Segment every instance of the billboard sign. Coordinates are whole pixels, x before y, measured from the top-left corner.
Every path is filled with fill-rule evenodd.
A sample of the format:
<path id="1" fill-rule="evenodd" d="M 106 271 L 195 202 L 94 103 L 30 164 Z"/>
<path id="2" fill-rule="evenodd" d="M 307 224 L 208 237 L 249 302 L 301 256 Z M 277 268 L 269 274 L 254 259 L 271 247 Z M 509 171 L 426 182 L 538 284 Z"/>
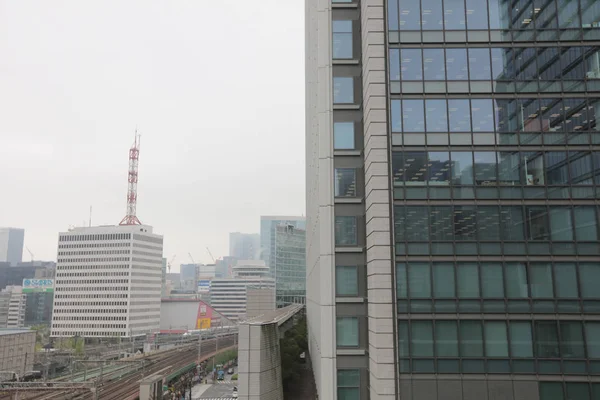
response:
<path id="1" fill-rule="evenodd" d="M 201 318 L 197 320 L 197 329 L 210 329 L 211 325 L 211 319 L 209 318 Z"/>
<path id="2" fill-rule="evenodd" d="M 22 293 L 52 293 L 54 290 L 54 279 L 23 279 L 22 288 L 23 288 Z"/>
<path id="3" fill-rule="evenodd" d="M 210 280 L 202 279 L 198 281 L 198 292 L 202 293 L 206 293 L 210 291 L 211 282 Z"/>

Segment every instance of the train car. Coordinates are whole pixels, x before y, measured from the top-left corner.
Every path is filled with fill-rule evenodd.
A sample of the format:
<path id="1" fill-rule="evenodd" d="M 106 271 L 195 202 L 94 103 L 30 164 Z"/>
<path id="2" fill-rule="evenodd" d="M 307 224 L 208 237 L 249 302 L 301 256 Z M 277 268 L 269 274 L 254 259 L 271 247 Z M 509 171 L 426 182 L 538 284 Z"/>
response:
<path id="1" fill-rule="evenodd" d="M 40 371 L 28 371 L 30 372 L 26 372 L 21 379 L 21 381 L 26 382 L 34 381 L 42 378 L 42 372 Z"/>

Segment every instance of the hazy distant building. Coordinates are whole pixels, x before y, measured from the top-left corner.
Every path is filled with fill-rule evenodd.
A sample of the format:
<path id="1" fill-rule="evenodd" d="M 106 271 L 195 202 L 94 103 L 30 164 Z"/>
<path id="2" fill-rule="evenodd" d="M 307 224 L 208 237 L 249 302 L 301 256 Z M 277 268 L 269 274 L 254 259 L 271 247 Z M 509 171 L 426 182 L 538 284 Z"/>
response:
<path id="1" fill-rule="evenodd" d="M 199 264 L 180 264 L 180 289 L 188 291 L 195 291 L 197 287 L 198 281 L 198 274 Z"/>
<path id="2" fill-rule="evenodd" d="M 306 221 L 305 217 L 297 216 L 261 216 L 260 232 L 261 250 L 261 254 L 260 259 L 265 261 L 266 264 L 269 268 L 271 275 L 274 275 L 274 258 L 271 257 L 275 250 L 275 235 L 276 227 L 280 225 L 290 225 L 300 229 L 306 229 Z"/>
<path id="3" fill-rule="evenodd" d="M 167 294 L 167 260 L 166 258 L 162 258 L 161 288 L 161 297 L 165 297 Z"/>
<path id="4" fill-rule="evenodd" d="M 151 225 L 124 225 L 77 228 L 59 234 L 58 251 L 58 258 L 56 270 L 54 304 L 51 332 L 52 337 L 70 337 L 77 335 L 84 337 L 138 336 L 160 328 L 160 311 L 163 247 L 163 237 L 153 233 Z"/>
<path id="5" fill-rule="evenodd" d="M 297 228 L 292 225 L 278 225 L 275 231 L 275 252 L 273 253 L 275 269 L 276 293 L 276 306 L 279 308 L 295 303 L 305 304 L 306 286 L 306 233 L 304 229 Z"/>
<path id="6" fill-rule="evenodd" d="M 242 260 L 246 260 L 259 259 L 260 247 L 260 234 L 249 234 L 237 232 L 229 233 L 229 256 Z"/>
<path id="7" fill-rule="evenodd" d="M 237 259 L 230 256 L 226 256 L 221 259 L 216 260 L 216 267 L 215 274 L 217 278 L 228 278 L 232 276 L 231 271 L 233 267 L 237 264 Z"/>
<path id="8" fill-rule="evenodd" d="M 246 318 L 247 296 L 247 287 L 260 288 L 268 288 L 273 291 L 275 286 L 274 279 L 270 278 L 268 268 L 263 261 L 255 260 L 240 260 L 237 265 L 233 268 L 233 277 L 224 279 L 213 279 L 210 286 L 211 306 L 231 320 L 235 321 Z"/>
<path id="9" fill-rule="evenodd" d="M 0 262 L 4 261 L 15 265 L 22 261 L 23 246 L 24 240 L 24 230 L 16 228 L 0 228 Z"/>

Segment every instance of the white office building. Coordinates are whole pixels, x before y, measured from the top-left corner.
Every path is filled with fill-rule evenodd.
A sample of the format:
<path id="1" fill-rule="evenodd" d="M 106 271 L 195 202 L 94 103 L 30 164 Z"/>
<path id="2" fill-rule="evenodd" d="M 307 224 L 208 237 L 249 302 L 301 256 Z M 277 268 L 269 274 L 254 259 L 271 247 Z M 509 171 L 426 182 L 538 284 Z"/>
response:
<path id="1" fill-rule="evenodd" d="M 15 266 L 22 261 L 22 257 L 24 242 L 24 230 L 16 228 L 4 228 L 0 227 L 0 262 L 8 262 Z"/>
<path id="2" fill-rule="evenodd" d="M 0 291 L 0 328 L 16 328 L 23 327 L 25 318 L 26 308 L 26 295 L 24 294 L 21 286 L 8 286 Z"/>
<path id="3" fill-rule="evenodd" d="M 210 290 L 211 306 L 217 311 L 231 320 L 236 321 L 245 319 L 247 312 L 247 298 L 248 288 L 265 289 L 271 290 L 274 298 L 275 280 L 269 277 L 269 269 L 262 260 L 240 260 L 237 265 L 233 268 L 233 278 L 223 279 L 213 279 L 211 283 Z"/>
<path id="4" fill-rule="evenodd" d="M 56 272 L 51 337 L 71 337 L 75 335 L 86 337 L 138 336 L 160 328 L 160 306 L 162 279 L 162 267 L 163 237 L 152 232 L 152 227 L 145 225 L 124 225 L 76 228 L 59 234 L 58 253 Z"/>

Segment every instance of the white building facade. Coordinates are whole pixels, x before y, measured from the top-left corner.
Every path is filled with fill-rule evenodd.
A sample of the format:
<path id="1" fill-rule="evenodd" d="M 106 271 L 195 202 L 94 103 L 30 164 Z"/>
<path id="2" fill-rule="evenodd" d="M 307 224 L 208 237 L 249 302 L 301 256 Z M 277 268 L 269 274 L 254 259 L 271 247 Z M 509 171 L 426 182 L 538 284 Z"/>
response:
<path id="1" fill-rule="evenodd" d="M 77 335 L 83 337 L 123 337 L 138 336 L 159 328 L 160 324 L 160 305 L 162 282 L 162 265 L 163 237 L 153 233 L 152 227 L 144 225 L 126 225 L 77 228 L 59 234 L 58 255 L 56 271 L 51 337 L 71 337 Z"/>

